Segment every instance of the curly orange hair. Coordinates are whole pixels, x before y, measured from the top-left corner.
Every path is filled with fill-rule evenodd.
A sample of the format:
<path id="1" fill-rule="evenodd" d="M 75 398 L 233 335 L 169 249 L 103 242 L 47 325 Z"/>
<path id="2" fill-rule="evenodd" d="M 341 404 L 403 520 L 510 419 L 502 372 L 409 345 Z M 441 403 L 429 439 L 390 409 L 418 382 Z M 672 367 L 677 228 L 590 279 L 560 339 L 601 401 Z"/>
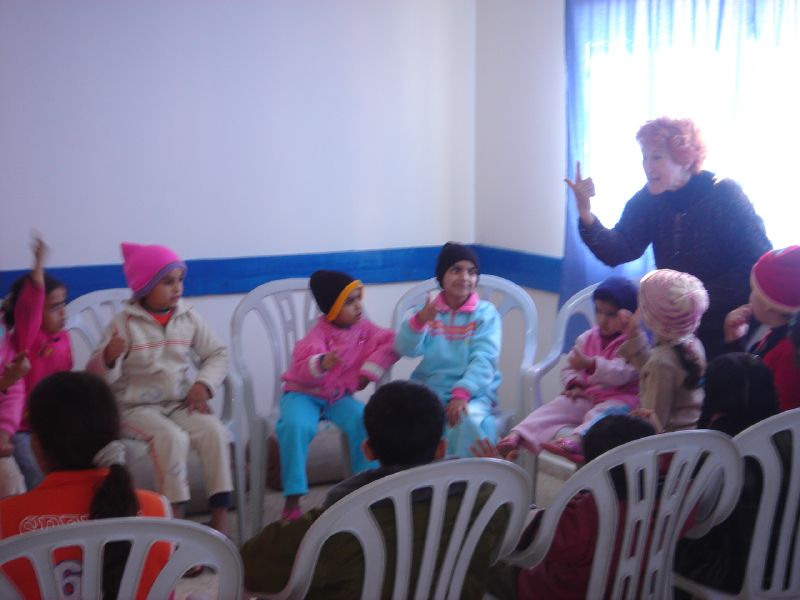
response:
<path id="1" fill-rule="evenodd" d="M 700 172 L 707 153 L 706 147 L 698 128 L 691 119 L 671 119 L 666 116 L 645 122 L 635 136 L 640 145 L 646 141 L 660 141 L 664 143 L 673 161 L 688 168 L 693 175 Z"/>

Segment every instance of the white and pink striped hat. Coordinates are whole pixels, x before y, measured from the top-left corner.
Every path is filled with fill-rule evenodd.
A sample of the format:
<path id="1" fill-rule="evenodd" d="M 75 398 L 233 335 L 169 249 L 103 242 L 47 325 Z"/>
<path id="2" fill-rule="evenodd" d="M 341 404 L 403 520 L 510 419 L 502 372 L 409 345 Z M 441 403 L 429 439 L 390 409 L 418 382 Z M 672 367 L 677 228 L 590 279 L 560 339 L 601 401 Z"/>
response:
<path id="1" fill-rule="evenodd" d="M 645 324 L 660 338 L 667 341 L 675 341 L 694 333 L 709 305 L 708 293 L 699 279 L 689 274 L 669 269 L 659 269 L 647 273 L 641 280 L 639 290 L 639 309 Z"/>

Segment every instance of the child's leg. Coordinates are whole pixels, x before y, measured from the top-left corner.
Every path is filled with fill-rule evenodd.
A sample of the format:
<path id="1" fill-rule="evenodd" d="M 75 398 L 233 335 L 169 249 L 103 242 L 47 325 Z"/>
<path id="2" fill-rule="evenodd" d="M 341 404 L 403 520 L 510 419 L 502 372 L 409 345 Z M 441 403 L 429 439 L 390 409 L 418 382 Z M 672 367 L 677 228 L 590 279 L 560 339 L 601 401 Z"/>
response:
<path id="1" fill-rule="evenodd" d="M 324 414 L 346 435 L 348 440 L 349 453 L 353 474 L 379 466 L 376 461 L 368 461 L 362 451 L 361 446 L 366 437 L 366 433 L 363 421 L 364 404 L 349 394 L 327 407 Z"/>
<path id="2" fill-rule="evenodd" d="M 160 407 L 139 407 L 123 412 L 122 423 L 124 434 L 146 442 L 154 464 L 156 483 L 159 490 L 173 505 L 187 502 L 190 497 L 187 473 L 187 461 L 190 444 L 189 435 L 179 426 L 162 413 Z"/>
<path id="3" fill-rule="evenodd" d="M 24 479 L 13 456 L 0 457 L 0 498 L 20 494 L 26 491 Z"/>
<path id="4" fill-rule="evenodd" d="M 203 469 L 205 485 L 211 511 L 211 526 L 222 533 L 226 533 L 226 513 L 232 502 L 232 475 L 230 465 L 229 434 L 227 429 L 217 417 L 196 412 L 190 414 L 184 408 L 173 412 L 170 418 L 189 434 L 191 447 L 195 449 L 200 456 Z"/>
<path id="5" fill-rule="evenodd" d="M 298 496 L 305 495 L 308 490 L 306 467 L 308 447 L 316 433 L 321 413 L 325 406 L 325 402 L 315 397 L 297 392 L 287 392 L 282 397 L 280 403 L 280 418 L 275 428 L 280 450 L 281 476 L 284 496 Z"/>
<path id="6" fill-rule="evenodd" d="M 38 486 L 44 477 L 40 467 L 31 447 L 30 432 L 26 431 L 19 431 L 10 438 L 14 446 L 14 459 L 25 480 L 25 485 L 28 491 Z"/>
<path id="7" fill-rule="evenodd" d="M 467 414 L 462 416 L 460 423 L 453 428 L 447 427 L 446 434 L 448 443 L 447 456 L 472 457 L 470 446 L 479 439 L 488 438 L 492 443 L 496 443 L 496 421 L 492 413 L 492 404 L 487 398 L 473 398 L 467 404 Z"/>
<path id="8" fill-rule="evenodd" d="M 537 454 L 541 451 L 541 444 L 550 440 L 565 426 L 576 426 L 582 422 L 585 414 L 592 408 L 592 403 L 588 399 L 580 398 L 574 399 L 561 395 L 546 403 L 532 412 L 522 421 L 512 429 L 512 433 L 516 433 L 520 436 L 522 444 L 532 453 Z"/>

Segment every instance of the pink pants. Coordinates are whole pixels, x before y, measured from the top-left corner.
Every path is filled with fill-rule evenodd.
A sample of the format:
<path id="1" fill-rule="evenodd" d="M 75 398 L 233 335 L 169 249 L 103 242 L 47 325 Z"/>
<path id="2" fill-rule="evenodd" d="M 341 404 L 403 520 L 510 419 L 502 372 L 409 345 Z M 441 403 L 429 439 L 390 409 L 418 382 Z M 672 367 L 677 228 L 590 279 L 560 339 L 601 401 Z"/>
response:
<path id="1" fill-rule="evenodd" d="M 522 445 L 532 453 L 537 454 L 541 451 L 541 444 L 552 439 L 562 428 L 573 427 L 572 434 L 583 435 L 585 430 L 594 418 L 609 408 L 622 407 L 627 407 L 628 403 L 621 400 L 610 399 L 596 403 L 591 400 L 584 398 L 573 399 L 563 395 L 559 396 L 530 413 L 527 417 L 511 430 L 520 435 Z"/>

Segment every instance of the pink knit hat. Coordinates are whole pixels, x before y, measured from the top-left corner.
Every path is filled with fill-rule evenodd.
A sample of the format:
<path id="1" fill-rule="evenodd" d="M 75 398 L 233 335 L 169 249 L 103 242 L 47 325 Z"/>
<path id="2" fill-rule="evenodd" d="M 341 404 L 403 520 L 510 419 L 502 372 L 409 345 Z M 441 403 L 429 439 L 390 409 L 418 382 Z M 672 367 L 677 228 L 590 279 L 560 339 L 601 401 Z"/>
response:
<path id="1" fill-rule="evenodd" d="M 800 246 L 790 246 L 780 250 L 771 250 L 764 254 L 756 263 L 751 272 L 751 287 L 760 294 L 769 306 L 782 313 L 792 314 L 800 311 Z"/>
<path id="2" fill-rule="evenodd" d="M 134 298 L 140 298 L 147 295 L 166 273 L 176 268 L 181 268 L 186 272 L 187 266 L 174 251 L 163 246 L 155 245 L 145 245 L 123 242 L 121 248 L 124 262 L 123 267 L 124 276 L 128 285 L 133 291 Z"/>
<path id="3" fill-rule="evenodd" d="M 639 309 L 645 323 L 659 338 L 669 341 L 674 341 L 694 333 L 709 305 L 708 294 L 700 280 L 689 274 L 668 269 L 659 269 L 646 274 L 640 282 L 639 295 Z"/>

